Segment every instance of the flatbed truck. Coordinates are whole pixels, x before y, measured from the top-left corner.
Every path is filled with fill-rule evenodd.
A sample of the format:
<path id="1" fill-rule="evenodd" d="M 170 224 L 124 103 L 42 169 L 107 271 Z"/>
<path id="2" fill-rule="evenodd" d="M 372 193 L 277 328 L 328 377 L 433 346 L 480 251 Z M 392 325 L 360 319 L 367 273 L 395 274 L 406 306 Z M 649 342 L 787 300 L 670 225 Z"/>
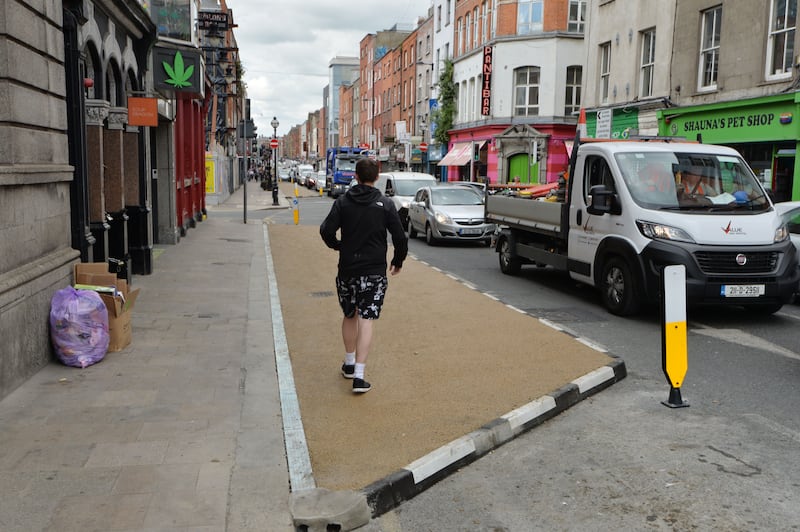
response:
<path id="1" fill-rule="evenodd" d="M 492 245 L 498 253 L 501 272 L 516 275 L 524 265 L 549 266 L 599 290 L 603 304 L 613 315 L 633 315 L 645 304 L 659 301 L 664 266 L 682 264 L 686 270 L 687 304 L 738 305 L 763 314 L 774 313 L 791 300 L 798 285 L 798 259 L 785 224 L 775 210 L 766 190 L 737 151 L 728 147 L 665 139 L 618 141 L 584 141 L 576 137 L 570 156 L 569 169 L 554 197 L 533 199 L 499 193 L 486 197 L 485 220 L 499 225 Z M 700 175 L 705 186 L 688 190 L 692 172 Z"/>

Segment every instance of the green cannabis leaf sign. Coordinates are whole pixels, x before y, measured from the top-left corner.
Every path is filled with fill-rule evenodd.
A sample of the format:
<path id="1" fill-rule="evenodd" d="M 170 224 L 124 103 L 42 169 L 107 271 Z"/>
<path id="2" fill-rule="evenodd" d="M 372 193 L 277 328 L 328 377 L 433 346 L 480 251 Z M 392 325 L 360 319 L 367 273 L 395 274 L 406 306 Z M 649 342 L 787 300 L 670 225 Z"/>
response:
<path id="1" fill-rule="evenodd" d="M 165 61 L 162 61 L 163 68 L 169 77 L 165 82 L 177 88 L 190 87 L 191 83 L 187 81 L 191 78 L 194 68 L 192 64 L 185 68 L 183 58 L 179 50 L 174 57 L 174 64 L 172 65 Z"/>

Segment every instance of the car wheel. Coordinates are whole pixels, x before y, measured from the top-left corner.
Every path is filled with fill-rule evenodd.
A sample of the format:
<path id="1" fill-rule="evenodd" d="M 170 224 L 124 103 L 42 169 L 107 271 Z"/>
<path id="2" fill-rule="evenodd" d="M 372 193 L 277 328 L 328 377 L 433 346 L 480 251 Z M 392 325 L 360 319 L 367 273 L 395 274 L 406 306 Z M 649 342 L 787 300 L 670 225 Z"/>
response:
<path id="1" fill-rule="evenodd" d="M 409 238 L 416 238 L 418 234 L 417 232 L 409 218 L 408 227 L 408 234 Z"/>
<path id="2" fill-rule="evenodd" d="M 426 226 L 425 236 L 426 238 L 426 243 L 430 246 L 434 246 L 438 243 L 436 237 L 434 237 L 432 229 L 429 223 Z"/>
<path id="3" fill-rule="evenodd" d="M 517 257 L 513 256 L 511 250 L 511 244 L 507 238 L 502 238 L 499 245 L 499 251 L 498 255 L 501 272 L 507 275 L 516 275 L 520 273 L 522 264 L 521 260 Z"/>
<path id="4" fill-rule="evenodd" d="M 636 282 L 631 268 L 623 258 L 616 256 L 612 256 L 604 263 L 600 280 L 601 297 L 605 307 L 613 314 L 621 316 L 631 315 L 638 311 L 640 304 L 637 298 Z"/>

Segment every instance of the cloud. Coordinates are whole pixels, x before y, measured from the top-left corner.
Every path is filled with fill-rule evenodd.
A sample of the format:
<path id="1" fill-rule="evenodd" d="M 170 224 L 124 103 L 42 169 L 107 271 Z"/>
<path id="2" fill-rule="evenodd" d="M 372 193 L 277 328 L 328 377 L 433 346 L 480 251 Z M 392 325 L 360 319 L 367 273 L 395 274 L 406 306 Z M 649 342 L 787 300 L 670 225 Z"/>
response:
<path id="1" fill-rule="evenodd" d="M 360 41 L 366 34 L 388 29 L 398 24 L 402 27 L 413 28 L 420 17 L 426 16 L 432 0 L 396 0 L 392 2 L 369 0 L 353 0 L 340 2 L 328 0 L 228 0 L 227 5 L 232 10 L 236 27 L 234 31 L 245 73 L 244 78 L 251 103 L 251 114 L 261 135 L 272 135 L 272 129 L 269 123 L 274 115 L 280 122 L 278 135 L 284 134 L 307 119 L 309 113 L 320 109 L 323 104 L 323 89 L 328 83 L 328 68 L 330 60 L 337 56 L 358 56 Z"/>

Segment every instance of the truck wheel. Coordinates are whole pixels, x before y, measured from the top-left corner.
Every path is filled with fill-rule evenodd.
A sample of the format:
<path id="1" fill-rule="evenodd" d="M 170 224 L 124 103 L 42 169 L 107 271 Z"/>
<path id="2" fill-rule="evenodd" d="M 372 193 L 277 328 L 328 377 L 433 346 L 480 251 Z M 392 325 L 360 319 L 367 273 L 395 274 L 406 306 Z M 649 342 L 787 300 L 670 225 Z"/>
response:
<path id="1" fill-rule="evenodd" d="M 408 226 L 408 235 L 410 239 L 412 238 L 416 238 L 418 234 L 412 223 L 411 223 L 409 219 Z"/>
<path id="2" fill-rule="evenodd" d="M 425 235 L 426 243 L 430 246 L 434 246 L 438 243 L 436 237 L 434 237 L 432 229 L 430 225 L 426 223 L 426 228 Z"/>
<path id="3" fill-rule="evenodd" d="M 522 264 L 520 259 L 512 255 L 511 244 L 507 238 L 503 238 L 500 242 L 498 255 L 501 272 L 507 275 L 517 275 L 520 273 Z"/>
<path id="4" fill-rule="evenodd" d="M 613 314 L 621 316 L 631 315 L 638 311 L 640 303 L 637 297 L 636 281 L 632 270 L 626 261 L 620 257 L 615 256 L 610 258 L 604 263 L 600 280 L 601 297 L 605 307 Z"/>

